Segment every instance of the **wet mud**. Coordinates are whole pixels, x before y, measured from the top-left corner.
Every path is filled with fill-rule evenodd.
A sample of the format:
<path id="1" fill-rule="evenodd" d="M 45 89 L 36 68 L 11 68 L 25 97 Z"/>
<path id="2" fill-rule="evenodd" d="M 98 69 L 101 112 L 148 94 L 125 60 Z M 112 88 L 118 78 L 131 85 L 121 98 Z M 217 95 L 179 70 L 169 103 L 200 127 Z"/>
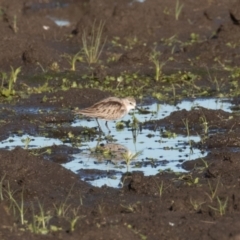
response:
<path id="1" fill-rule="evenodd" d="M 143 2 L 126 0 L 118 1 L 78 1 L 0 0 L 0 30 L 1 36 L 0 53 L 1 91 L 0 130 L 0 144 L 10 137 L 26 135 L 60 139 L 62 143 L 40 148 L 31 148 L 35 141 L 28 143 L 26 138 L 22 147 L 0 148 L 0 239 L 188 239 L 240 239 L 240 222 L 239 218 L 240 200 L 239 183 L 240 161 L 239 157 L 240 145 L 239 86 L 239 50 L 240 26 L 239 2 L 234 0 L 208 1 L 168 1 L 147 0 Z M 163 107 L 166 103 L 175 106 L 183 99 L 190 99 L 212 97 L 219 99 L 223 97 L 232 104 L 231 109 L 211 109 L 207 107 L 194 107 L 190 109 L 175 109 L 171 114 L 150 118 L 136 126 L 138 131 L 151 131 L 153 135 L 159 134 L 166 138 L 174 138 L 174 134 L 186 137 L 190 135 L 199 137 L 199 141 L 186 142 L 186 146 L 204 155 L 191 161 L 188 156 L 182 155 L 183 161 L 178 163 L 180 172 L 165 169 L 152 176 L 146 176 L 140 171 L 127 171 L 121 174 L 121 184 L 115 188 L 108 186 L 97 187 L 87 182 L 96 176 L 114 178 L 117 170 L 79 169 L 76 173 L 63 166 L 73 161 L 73 154 L 82 154 L 83 150 L 79 146 L 97 141 L 101 144 L 100 159 L 111 141 L 107 136 L 101 136 L 96 125 L 89 127 L 84 125 L 72 126 L 74 122 L 83 120 L 72 113 L 74 109 L 87 107 L 106 97 L 113 96 L 121 97 L 127 95 L 134 95 L 139 106 L 149 113 L 148 105 L 156 103 Z M 83 33 L 91 37 L 91 26 L 104 21 L 102 42 L 106 39 L 103 51 L 98 62 L 90 65 L 83 57 L 76 62 L 76 69 L 72 72 L 68 56 L 73 56 L 81 50 Z M 148 59 L 152 50 L 161 52 L 159 58 L 163 64 L 160 80 L 156 80 L 154 64 Z M 10 96 L 1 90 L 9 87 L 5 75 L 10 76 L 11 69 L 22 67 Z M 133 132 L 135 126 L 125 122 L 125 127 L 114 135 L 115 140 L 126 131 Z M 110 164 L 119 158 L 118 151 L 114 150 Z M 176 3 L 184 4 L 178 17 L 176 10 Z"/>

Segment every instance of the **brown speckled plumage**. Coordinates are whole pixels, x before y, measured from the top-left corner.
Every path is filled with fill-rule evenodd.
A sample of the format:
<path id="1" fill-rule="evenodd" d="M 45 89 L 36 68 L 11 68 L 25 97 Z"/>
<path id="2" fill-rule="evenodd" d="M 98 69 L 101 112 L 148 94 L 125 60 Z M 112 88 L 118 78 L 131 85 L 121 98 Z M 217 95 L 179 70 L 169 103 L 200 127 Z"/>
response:
<path id="1" fill-rule="evenodd" d="M 136 102 L 134 98 L 130 97 L 124 98 L 110 97 L 105 99 L 104 99 L 87 108 L 80 110 L 75 111 L 75 114 L 81 114 L 85 116 L 94 118 L 99 119 L 103 119 L 107 121 L 112 120 L 116 120 L 121 118 L 125 116 L 130 110 L 135 108 L 136 106 Z"/>
<path id="2" fill-rule="evenodd" d="M 114 97 L 110 97 L 98 102 L 91 106 L 91 107 L 76 111 L 76 114 L 81 114 L 90 117 L 102 119 L 107 120 L 116 120 L 121 118 L 128 113 L 128 109 L 127 109 L 125 104 L 122 99 Z M 127 99 L 134 103 L 136 101 L 132 98 L 125 98 Z"/>

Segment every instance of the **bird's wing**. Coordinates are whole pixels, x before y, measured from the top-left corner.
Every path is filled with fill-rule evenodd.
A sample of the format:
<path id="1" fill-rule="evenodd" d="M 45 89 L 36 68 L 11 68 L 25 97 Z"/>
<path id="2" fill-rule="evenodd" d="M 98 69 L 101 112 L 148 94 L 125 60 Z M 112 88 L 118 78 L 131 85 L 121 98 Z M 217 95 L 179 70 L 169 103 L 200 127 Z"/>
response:
<path id="1" fill-rule="evenodd" d="M 90 107 L 77 111 L 78 114 L 81 114 L 87 116 L 92 117 L 109 120 L 113 120 L 118 119 L 122 117 L 126 114 L 126 110 L 120 99 L 113 97 L 109 97 L 111 98 L 108 98 L 96 103 Z"/>

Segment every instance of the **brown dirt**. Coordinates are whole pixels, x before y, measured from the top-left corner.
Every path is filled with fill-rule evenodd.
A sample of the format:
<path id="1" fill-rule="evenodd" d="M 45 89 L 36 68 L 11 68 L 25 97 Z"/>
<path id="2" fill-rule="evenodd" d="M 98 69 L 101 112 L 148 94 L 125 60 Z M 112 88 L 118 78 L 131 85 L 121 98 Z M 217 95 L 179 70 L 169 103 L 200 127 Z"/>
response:
<path id="1" fill-rule="evenodd" d="M 109 187 L 96 188 L 80 180 L 78 176 L 62 167 L 60 163 L 70 161 L 69 154 L 79 150 L 62 146 L 52 146 L 52 152 L 49 156 L 41 155 L 35 156 L 31 151 L 18 148 L 12 151 L 0 150 L 0 175 L 2 182 L 4 197 L 0 204 L 0 239 L 236 239 L 240 239 L 240 195 L 239 174 L 240 170 L 239 151 L 240 143 L 239 139 L 240 125 L 239 117 L 219 110 L 197 109 L 188 112 L 184 110 L 174 113 L 168 117 L 154 122 L 149 122 L 142 127 L 151 128 L 161 126 L 178 133 L 183 133 L 183 123 L 179 119 L 189 118 L 190 130 L 193 134 L 200 133 L 199 116 L 205 116 L 209 124 L 210 132 L 206 141 L 198 146 L 201 149 L 211 151 L 205 159 L 207 167 L 201 159 L 184 163 L 184 167 L 191 172 L 180 176 L 165 172 L 147 178 L 136 172 L 125 176 L 124 186 L 120 189 L 113 189 Z M 148 60 L 148 54 L 155 41 L 162 54 L 160 58 L 164 61 L 174 54 L 174 61 L 170 61 L 163 68 L 164 73 L 181 70 L 204 70 L 206 75 L 206 66 L 213 71 L 220 68 L 215 59 L 233 66 L 239 66 L 240 62 L 239 46 L 240 32 L 240 6 L 238 0 L 205 0 L 199 1 L 185 0 L 183 10 L 178 21 L 174 18 L 175 1 L 161 0 L 147 0 L 143 3 L 127 0 L 116 1 L 106 0 L 91 1 L 17 0 L 0 0 L 0 33 L 1 37 L 0 50 L 0 71 L 8 72 L 11 66 L 15 68 L 21 66 L 21 73 L 16 87 L 21 90 L 42 85 L 42 67 L 47 73 L 66 73 L 70 66 L 64 54 L 74 55 L 81 49 L 83 29 L 89 29 L 94 22 L 105 21 L 104 34 L 107 40 L 101 59 L 104 64 L 97 64 L 90 70 L 86 63 L 76 63 L 77 70 L 72 77 L 77 82 L 84 82 L 82 76 L 91 72 L 99 83 L 99 88 L 107 75 L 117 76 L 122 72 L 133 73 L 138 72 L 143 76 L 154 77 L 154 70 Z M 74 117 L 70 110 L 76 107 L 86 107 L 103 98 L 112 95 L 108 92 L 90 88 L 84 89 L 72 88 L 61 90 L 62 79 L 58 76 L 49 79 L 49 86 L 59 90 L 52 92 L 34 93 L 28 98 L 17 96 L 9 103 L 3 100 L 0 113 L 1 119 L 0 139 L 4 140 L 11 134 L 23 132 L 33 134 L 44 132 L 50 123 L 58 124 L 58 129 L 48 128 L 48 137 L 65 137 L 70 129 L 62 123 L 72 122 Z M 43 206 L 45 213 L 53 216 L 48 224 L 57 227 L 58 231 L 51 230 L 46 235 L 34 234 L 22 226 L 18 215 L 13 213 L 8 194 L 11 189 L 17 201 L 21 203 L 21 197 L 23 192 L 25 215 L 28 224 L 32 222 L 33 215 L 39 214 L 39 202 Z M 196 44 L 186 45 L 176 42 L 170 47 L 163 44 L 163 38 L 167 39 L 175 35 L 183 42 L 189 41 L 192 33 L 199 34 L 199 40 Z M 65 217 L 57 216 L 54 206 L 65 202 L 69 208 Z M 70 26 L 58 27 L 51 18 L 65 19 L 70 21 Z M 206 79 L 200 83 L 203 89 L 207 87 L 215 94 L 216 90 Z M 115 47 L 110 41 L 115 37 L 120 37 L 119 43 L 127 48 Z M 218 212 L 219 204 L 228 201 L 223 216 Z M 73 232 L 69 223 L 75 216 L 79 217 Z M 118 60 L 111 64 L 105 60 L 110 56 L 115 56 Z M 70 130 L 75 134 L 82 134 L 81 127 Z M 219 71 L 215 75 L 224 78 L 228 73 Z M 40 112 L 24 111 L 29 107 L 42 110 Z M 161 196 L 158 188 L 163 182 L 163 191 Z M 216 195 L 211 194 L 211 187 L 216 189 Z M 236 44 L 236 47 L 226 47 L 229 43 Z M 221 91 L 225 91 L 230 86 L 224 85 Z M 13 18 L 17 19 L 15 28 Z M 45 31 L 44 26 L 50 27 Z M 138 40 L 135 44 L 134 37 Z"/>

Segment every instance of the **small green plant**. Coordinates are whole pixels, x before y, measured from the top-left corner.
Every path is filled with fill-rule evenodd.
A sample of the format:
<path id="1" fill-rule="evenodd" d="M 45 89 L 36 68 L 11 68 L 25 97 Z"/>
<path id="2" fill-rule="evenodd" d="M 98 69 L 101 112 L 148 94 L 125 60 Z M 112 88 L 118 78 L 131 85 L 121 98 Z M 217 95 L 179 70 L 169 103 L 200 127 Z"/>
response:
<path id="1" fill-rule="evenodd" d="M 72 233 L 75 229 L 76 224 L 78 220 L 80 217 L 81 216 L 76 216 L 76 213 L 75 215 L 70 221 L 69 219 L 70 225 L 70 230 Z"/>
<path id="2" fill-rule="evenodd" d="M 179 71 L 177 75 L 177 77 L 179 77 L 181 81 L 182 82 L 187 85 L 188 85 L 192 88 L 196 89 L 197 90 L 201 90 L 201 87 L 200 87 L 195 84 L 194 83 L 195 80 L 199 79 L 199 76 L 191 72 L 184 71 L 184 72 Z"/>
<path id="3" fill-rule="evenodd" d="M 235 43 L 228 42 L 227 44 L 226 42 L 226 46 L 230 47 L 231 48 L 235 49 L 238 45 Z"/>
<path id="4" fill-rule="evenodd" d="M 114 155 L 114 153 L 110 148 L 106 148 L 101 146 L 97 144 L 97 146 L 92 148 L 89 148 L 89 149 L 91 153 L 92 154 L 98 159 L 100 160 L 105 159 L 112 159 Z"/>
<path id="5" fill-rule="evenodd" d="M 5 178 L 6 174 L 3 174 L 5 175 L 1 178 L 0 185 L 0 199 L 1 201 L 5 200 L 9 201 L 10 204 L 9 209 L 12 209 L 13 213 L 15 217 L 19 217 L 20 215 L 20 222 L 23 226 L 24 225 L 26 221 L 24 217 L 25 217 L 25 211 L 24 207 L 23 194 L 24 190 L 22 190 L 21 195 L 21 200 L 19 204 L 16 199 L 14 197 L 15 192 L 11 190 L 9 182 L 7 182 L 7 187 L 5 190 L 3 187 L 3 182 Z"/>
<path id="6" fill-rule="evenodd" d="M 135 116 L 134 114 L 132 117 L 132 124 L 131 125 L 133 129 L 138 129 L 139 127 L 140 122 Z"/>
<path id="7" fill-rule="evenodd" d="M 25 139 L 21 139 L 21 140 L 24 144 L 24 146 L 25 144 L 24 149 L 28 149 L 29 145 L 32 140 L 32 139 L 28 137 Z"/>
<path id="8" fill-rule="evenodd" d="M 51 154 L 52 152 L 51 148 L 49 148 L 44 151 L 41 150 L 41 148 L 39 149 L 35 149 L 31 150 L 31 152 L 30 153 L 35 156 L 40 156 L 44 154 Z"/>
<path id="9" fill-rule="evenodd" d="M 168 187 L 164 187 L 164 183 L 162 180 L 160 185 L 154 180 L 157 186 L 159 191 L 159 194 L 160 200 L 163 194 L 163 191 L 167 189 L 169 186 Z"/>
<path id="10" fill-rule="evenodd" d="M 212 77 L 208 68 L 207 66 L 206 69 L 209 77 L 209 81 L 214 85 L 215 85 L 215 88 L 217 92 L 221 92 L 225 84 L 225 80 L 223 79 L 218 80 L 216 76 L 213 78 Z"/>
<path id="11" fill-rule="evenodd" d="M 49 222 L 52 217 L 49 213 L 45 213 L 43 207 L 40 203 L 38 200 L 38 204 L 40 212 L 39 215 L 38 215 L 34 213 L 34 208 L 32 204 L 33 218 L 33 222 L 29 224 L 28 223 L 28 228 L 32 233 L 39 234 L 47 234 L 49 231 Z"/>
<path id="12" fill-rule="evenodd" d="M 213 207 L 209 205 L 210 208 L 217 212 L 219 212 L 220 216 L 223 216 L 225 214 L 228 200 L 228 196 L 225 200 L 225 201 L 222 200 L 218 197 L 217 196 L 218 208 Z"/>
<path id="13" fill-rule="evenodd" d="M 8 181 L 7 189 L 5 190 L 7 194 L 10 204 L 10 208 L 12 208 L 13 212 L 16 217 L 17 213 L 18 212 L 20 216 L 20 221 L 23 226 L 25 222 L 25 217 L 24 219 L 25 213 L 24 206 L 23 195 L 23 191 L 22 189 L 21 196 L 21 201 L 19 204 L 17 201 L 14 197 L 14 192 L 10 189 L 10 185 Z"/>
<path id="14" fill-rule="evenodd" d="M 83 32 L 82 40 L 83 46 L 83 50 L 86 59 L 89 64 L 97 63 L 101 54 L 106 41 L 106 39 L 105 39 L 102 44 L 102 35 L 104 24 L 105 23 L 101 21 L 97 27 L 94 20 L 94 22 L 91 31 L 91 33 L 89 37 L 87 36 L 87 32 L 85 29 Z"/>
<path id="15" fill-rule="evenodd" d="M 205 170 L 206 169 L 210 168 L 209 167 L 209 165 L 207 161 L 205 161 L 202 157 L 201 160 L 203 162 Z"/>
<path id="16" fill-rule="evenodd" d="M 43 231 L 47 233 L 48 232 L 47 227 L 49 222 L 52 217 L 53 216 L 48 215 L 50 214 L 45 213 L 44 208 L 43 210 L 43 205 L 38 201 L 39 208 L 40 210 L 40 214 L 35 216 L 35 217 L 37 221 L 40 225 L 41 226 Z"/>
<path id="17" fill-rule="evenodd" d="M 165 7 L 163 11 L 164 14 L 169 15 L 170 15 L 170 9 L 167 7 Z"/>
<path id="18" fill-rule="evenodd" d="M 123 158 L 127 165 L 127 171 L 128 173 L 130 163 L 136 158 L 143 153 L 141 152 L 143 151 L 139 151 L 135 153 L 130 153 L 132 152 L 128 151 L 127 152 L 122 154 Z"/>
<path id="19" fill-rule="evenodd" d="M 225 71 L 229 71 L 230 73 L 229 78 L 232 80 L 239 79 L 240 75 L 240 67 L 238 66 L 229 66 L 223 63 L 217 58 L 216 57 L 215 61 L 218 62 Z M 234 83 L 237 84 L 237 86 L 234 87 L 238 87 L 238 84 L 238 83 Z"/>
<path id="20" fill-rule="evenodd" d="M 189 186 L 195 185 L 199 184 L 199 179 L 198 177 L 194 178 L 193 177 L 191 174 L 184 174 L 180 176 L 179 176 L 177 180 L 179 180 L 183 181 Z"/>
<path id="21" fill-rule="evenodd" d="M 124 208 L 124 211 L 128 213 L 132 213 L 136 211 L 137 207 L 137 204 L 130 204 L 125 206 L 122 204 L 119 205 Z"/>
<path id="22" fill-rule="evenodd" d="M 2 83 L 0 89 L 1 95 L 5 97 L 8 97 L 15 94 L 15 90 L 13 89 L 15 82 L 16 84 L 18 74 L 20 73 L 21 69 L 21 67 L 20 67 L 15 70 L 13 69 L 15 68 L 11 67 L 11 72 L 9 76 L 5 73 L 2 73 Z M 8 83 L 8 88 L 6 88 L 5 89 L 4 84 L 6 80 Z"/>
<path id="23" fill-rule="evenodd" d="M 46 68 L 45 70 L 41 63 L 37 62 L 36 65 L 38 65 L 41 69 L 43 73 L 46 73 L 47 72 Z"/>
<path id="24" fill-rule="evenodd" d="M 177 35 L 176 34 L 168 38 L 161 38 L 161 42 L 163 42 L 163 44 L 169 47 L 174 46 L 176 42 L 177 43 L 181 42 L 177 39 Z"/>
<path id="25" fill-rule="evenodd" d="M 129 36 L 125 38 L 126 42 L 126 45 L 123 47 L 127 50 L 128 49 L 133 49 L 133 46 L 137 44 L 138 42 L 139 44 L 139 38 L 138 40 L 137 36 Z"/>
<path id="26" fill-rule="evenodd" d="M 175 11 L 175 19 L 178 20 L 184 6 L 184 4 L 180 4 L 179 0 L 176 0 Z"/>
<path id="27" fill-rule="evenodd" d="M 123 130 L 125 127 L 125 125 L 123 121 L 118 121 L 120 122 L 116 122 L 116 129 L 119 130 Z"/>
<path id="28" fill-rule="evenodd" d="M 157 51 L 156 52 L 156 48 L 154 49 L 153 49 L 149 56 L 149 60 L 154 64 L 155 68 L 155 80 L 158 81 L 160 80 L 160 76 L 162 75 L 162 67 L 163 67 L 165 63 L 160 63 L 159 56 L 160 58 L 161 52 Z"/>
<path id="29" fill-rule="evenodd" d="M 204 115 L 199 118 L 201 125 L 202 125 L 204 134 L 208 134 L 209 128 L 207 120 L 204 114 L 202 114 Z"/>
<path id="30" fill-rule="evenodd" d="M 211 202 L 213 201 L 216 196 L 219 185 L 220 179 L 219 177 L 216 185 L 214 189 L 209 180 L 208 181 L 208 185 L 210 190 L 210 194 L 206 193 L 206 195 L 210 198 Z"/>
<path id="31" fill-rule="evenodd" d="M 147 240 L 148 238 L 148 237 L 144 235 L 139 231 L 141 230 L 136 229 L 136 227 L 131 225 L 131 224 L 124 223 L 126 224 L 124 224 L 127 228 L 127 229 L 131 230 L 133 233 L 137 235 L 139 239 L 143 240 Z"/>
<path id="32" fill-rule="evenodd" d="M 60 71 L 60 67 L 58 63 L 59 62 L 54 61 L 54 63 L 53 61 L 49 67 L 50 69 L 51 70 L 55 72 L 59 72 Z"/>
<path id="33" fill-rule="evenodd" d="M 54 207 L 56 211 L 57 216 L 61 217 L 65 217 L 67 212 L 68 212 L 71 206 L 69 203 L 67 206 L 66 201 L 65 201 L 58 206 L 55 204 L 53 204 Z"/>
<path id="34" fill-rule="evenodd" d="M 206 202 L 200 202 L 200 203 L 194 200 L 193 201 L 191 197 L 190 199 L 190 202 L 193 207 L 194 210 L 196 211 L 200 211 L 201 210 L 201 206 Z"/>
<path id="35" fill-rule="evenodd" d="M 199 34 L 193 33 L 191 33 L 190 36 L 190 41 L 191 43 L 195 43 L 199 41 Z"/>
<path id="36" fill-rule="evenodd" d="M 189 138 L 190 136 L 189 126 L 189 122 L 187 118 L 186 119 L 182 119 L 182 121 L 186 129 L 187 133 L 187 137 Z"/>
<path id="37" fill-rule="evenodd" d="M 14 15 L 13 20 L 12 28 L 15 34 L 16 33 L 18 32 L 17 21 L 17 15 Z"/>
<path id="38" fill-rule="evenodd" d="M 68 54 L 64 54 L 63 57 L 66 58 L 71 66 L 70 70 L 73 71 L 77 70 L 76 69 L 76 62 L 78 61 L 82 62 L 83 60 L 83 58 L 81 54 L 82 54 L 82 51 L 77 52 L 74 56 L 72 56 Z"/>
<path id="39" fill-rule="evenodd" d="M 162 100 L 166 99 L 166 96 L 163 94 L 159 92 L 153 92 L 152 95 L 153 97 L 159 100 Z"/>
<path id="40" fill-rule="evenodd" d="M 117 83 L 116 89 L 118 89 L 118 88 L 123 81 L 123 77 L 121 76 L 117 78 L 118 85 Z"/>
<path id="41" fill-rule="evenodd" d="M 161 138 L 166 138 L 170 139 L 173 138 L 173 139 L 177 137 L 177 134 L 173 132 L 169 131 L 167 131 L 161 132 L 160 130 L 160 134 Z"/>
<path id="42" fill-rule="evenodd" d="M 172 89 L 174 101 L 176 100 L 176 91 L 175 86 L 172 82 L 171 87 L 172 85 Z"/>
<path id="43" fill-rule="evenodd" d="M 0 184 L 0 200 L 3 201 L 4 199 L 4 193 L 3 182 L 6 176 L 6 175 L 5 173 L 1 179 Z"/>
<path id="44" fill-rule="evenodd" d="M 71 206 L 70 204 L 67 204 L 67 202 L 69 198 L 71 193 L 74 186 L 75 185 L 73 185 L 70 190 L 64 201 L 59 204 L 58 206 L 55 204 L 53 204 L 54 207 L 56 211 L 57 216 L 60 217 L 65 217 L 66 215 L 66 214 Z"/>

